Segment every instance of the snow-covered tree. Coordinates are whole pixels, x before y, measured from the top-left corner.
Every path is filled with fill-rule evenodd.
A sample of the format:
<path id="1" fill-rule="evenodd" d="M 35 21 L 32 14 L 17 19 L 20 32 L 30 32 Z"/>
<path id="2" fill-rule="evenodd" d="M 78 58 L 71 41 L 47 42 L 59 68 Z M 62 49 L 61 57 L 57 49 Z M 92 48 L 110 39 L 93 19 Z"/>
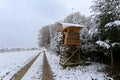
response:
<path id="1" fill-rule="evenodd" d="M 53 51 L 58 53 L 59 54 L 60 54 L 60 50 L 62 45 L 62 37 L 61 32 L 56 32 L 55 37 L 51 40 L 50 49 Z"/>
<path id="2" fill-rule="evenodd" d="M 110 49 L 112 49 L 112 52 L 119 53 L 120 47 L 120 20 L 115 20 L 117 21 L 107 23 L 105 26 L 105 33 L 104 33 L 106 37 L 104 41 L 105 42 L 110 45 Z"/>
<path id="3" fill-rule="evenodd" d="M 71 14 L 64 19 L 64 22 L 68 23 L 72 23 L 77 24 L 85 25 L 88 29 L 94 26 L 94 22 L 92 21 L 91 17 L 86 17 L 83 15 L 79 13 L 81 12 L 77 12 L 72 14 Z"/>
<path id="4" fill-rule="evenodd" d="M 87 54 L 87 53 L 95 51 L 94 50 L 94 46 L 91 41 L 91 36 L 89 34 L 89 30 L 87 28 L 83 28 L 81 31 L 80 37 L 81 43 L 81 47 L 82 53 L 86 54 L 85 53 Z"/>
<path id="5" fill-rule="evenodd" d="M 96 35 L 100 37 L 98 39 L 102 40 L 103 41 L 104 41 L 106 37 L 104 33 L 105 33 L 105 27 L 104 27 L 107 23 L 112 22 L 116 20 L 120 20 L 120 14 L 119 16 L 120 12 L 120 0 L 95 0 L 94 3 L 93 7 L 92 5 L 92 11 L 94 12 L 93 16 L 94 14 L 94 18 L 98 27 L 98 35 Z"/>
<path id="6" fill-rule="evenodd" d="M 120 20 L 115 20 L 114 22 L 110 22 L 105 25 L 105 28 L 106 40 L 110 40 L 106 42 L 111 43 L 120 43 Z M 108 33 L 109 33 L 109 34 L 108 35 Z"/>

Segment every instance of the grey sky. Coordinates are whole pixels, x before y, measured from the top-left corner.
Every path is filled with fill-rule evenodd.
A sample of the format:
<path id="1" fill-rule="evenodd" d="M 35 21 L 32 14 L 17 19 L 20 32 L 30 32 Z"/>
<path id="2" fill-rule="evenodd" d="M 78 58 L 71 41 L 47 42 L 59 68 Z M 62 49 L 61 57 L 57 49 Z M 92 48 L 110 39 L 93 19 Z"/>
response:
<path id="1" fill-rule="evenodd" d="M 37 46 L 37 35 L 38 31 L 42 26 L 53 23 L 57 21 L 62 20 L 68 15 L 72 13 L 72 8 L 74 8 L 73 12 L 77 12 L 78 11 L 83 14 L 89 17 L 90 13 L 89 7 L 91 6 L 91 1 L 93 0 L 0 0 L 0 47 L 32 47 Z"/>

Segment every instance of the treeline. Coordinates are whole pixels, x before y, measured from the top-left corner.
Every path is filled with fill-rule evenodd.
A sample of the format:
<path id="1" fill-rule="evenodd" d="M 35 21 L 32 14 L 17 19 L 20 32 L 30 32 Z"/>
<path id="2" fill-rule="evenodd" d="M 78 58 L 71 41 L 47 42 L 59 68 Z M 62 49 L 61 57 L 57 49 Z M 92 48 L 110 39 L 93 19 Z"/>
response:
<path id="1" fill-rule="evenodd" d="M 35 50 L 39 50 L 39 48 L 1 48 L 0 50 L 1 54 L 3 52 L 13 52 L 20 51 L 24 51 Z"/>

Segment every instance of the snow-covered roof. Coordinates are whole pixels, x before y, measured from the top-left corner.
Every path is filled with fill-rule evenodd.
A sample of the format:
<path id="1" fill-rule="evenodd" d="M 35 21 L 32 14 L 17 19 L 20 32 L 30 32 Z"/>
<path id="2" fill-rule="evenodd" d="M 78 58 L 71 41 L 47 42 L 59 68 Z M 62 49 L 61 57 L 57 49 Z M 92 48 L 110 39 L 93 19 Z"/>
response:
<path id="1" fill-rule="evenodd" d="M 69 27 L 73 26 L 71 27 L 77 27 L 84 28 L 85 26 L 79 24 L 67 23 L 59 22 L 59 24 L 61 24 L 63 28 L 63 29 Z"/>

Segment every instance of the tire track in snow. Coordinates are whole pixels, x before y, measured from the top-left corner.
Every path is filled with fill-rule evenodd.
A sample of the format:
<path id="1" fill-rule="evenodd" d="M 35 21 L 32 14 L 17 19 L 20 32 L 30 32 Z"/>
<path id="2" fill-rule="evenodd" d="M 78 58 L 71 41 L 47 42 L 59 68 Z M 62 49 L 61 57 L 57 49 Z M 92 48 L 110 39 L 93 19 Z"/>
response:
<path id="1" fill-rule="evenodd" d="M 38 57 L 39 57 L 40 53 L 32 59 L 29 63 L 24 66 L 26 67 L 24 67 L 19 71 L 18 72 L 18 73 L 13 76 L 10 80 L 21 80 L 21 79 L 28 70 Z"/>
<path id="2" fill-rule="evenodd" d="M 42 70 L 43 68 L 43 73 L 42 80 L 54 80 L 53 77 L 51 69 L 46 56 L 44 51 L 44 55 L 43 59 L 44 57 L 43 62 L 43 66 Z"/>
<path id="3" fill-rule="evenodd" d="M 22 78 L 21 80 L 41 80 L 42 78 L 42 73 L 43 75 L 42 71 L 43 59 L 43 53 L 41 52 L 40 56 L 39 56 L 29 69 Z"/>

